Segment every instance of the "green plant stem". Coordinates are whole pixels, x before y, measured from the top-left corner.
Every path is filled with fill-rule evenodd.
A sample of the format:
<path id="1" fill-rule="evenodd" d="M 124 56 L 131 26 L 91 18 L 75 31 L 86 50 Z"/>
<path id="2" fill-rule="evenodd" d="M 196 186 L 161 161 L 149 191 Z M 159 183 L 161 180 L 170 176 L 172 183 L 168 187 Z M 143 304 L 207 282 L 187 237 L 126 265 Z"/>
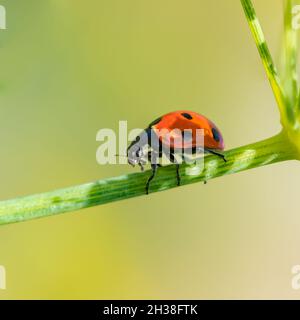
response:
<path id="1" fill-rule="evenodd" d="M 39 194 L 17 198 L 0 202 L 0 224 L 5 224 L 34 219 L 71 211 L 139 196 L 151 197 L 151 195 L 145 196 L 145 185 L 151 171 L 145 171 L 97 181 L 67 188 Z M 252 144 L 230 150 L 225 152 L 227 163 L 218 157 L 209 155 L 205 157 L 204 168 L 201 172 L 195 175 L 188 175 L 187 170 L 197 170 L 197 166 L 189 166 L 182 163 L 180 171 L 183 185 L 209 180 L 217 177 L 235 173 L 273 163 L 297 158 L 297 151 L 291 147 L 283 132 L 274 137 Z M 159 168 L 157 176 L 153 181 L 150 192 L 154 192 L 161 191 L 176 187 L 176 177 L 174 165 Z"/>
<path id="2" fill-rule="evenodd" d="M 246 18 L 253 36 L 259 53 L 266 73 L 270 83 L 280 111 L 282 124 L 285 126 L 286 121 L 291 120 L 293 114 L 290 109 L 287 108 L 287 103 L 284 90 L 276 68 L 274 63 L 270 52 L 261 26 L 252 3 L 251 0 L 240 0 L 245 13 Z"/>
<path id="3" fill-rule="evenodd" d="M 297 63 L 298 41 L 298 30 L 292 28 L 292 20 L 293 18 L 292 13 L 292 9 L 296 4 L 296 2 L 292 0 L 285 0 L 284 27 L 284 63 L 285 67 L 283 81 L 284 88 L 286 95 L 288 98 L 289 108 L 295 108 L 299 94 L 298 82 Z"/>

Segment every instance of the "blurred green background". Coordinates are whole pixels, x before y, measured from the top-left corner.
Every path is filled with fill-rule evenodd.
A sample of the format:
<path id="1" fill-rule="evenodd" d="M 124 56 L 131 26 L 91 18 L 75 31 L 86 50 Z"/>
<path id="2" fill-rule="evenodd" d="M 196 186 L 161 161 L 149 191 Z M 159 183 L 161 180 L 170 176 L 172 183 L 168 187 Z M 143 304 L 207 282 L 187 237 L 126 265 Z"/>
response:
<path id="1" fill-rule="evenodd" d="M 102 128 L 118 128 L 118 120 L 128 120 L 129 129 L 144 127 L 159 115 L 178 109 L 189 109 L 205 114 L 222 129 L 227 149 L 271 136 L 279 131 L 279 114 L 239 1 L 235 0 L 204 1 L 154 0 L 150 1 L 132 0 L 25 0 L 1 0 L 7 11 L 7 31 L 0 30 L 0 141 L 1 145 L 0 190 L 1 200 L 46 191 L 138 170 L 125 165 L 99 166 L 96 161 L 96 132 Z M 0 299 L 52 299 L 57 298 L 98 299 L 261 298 L 300 298 L 300 292 L 291 288 L 291 267 L 300 263 L 299 163 L 287 162 L 213 180 L 206 185 L 196 184 L 156 194 L 29 222 L 0 227 L 0 264 L 5 266 L 7 274 L 7 290 L 0 290 Z M 283 1 L 261 0 L 253 1 L 275 60 L 279 62 L 282 31 Z"/>

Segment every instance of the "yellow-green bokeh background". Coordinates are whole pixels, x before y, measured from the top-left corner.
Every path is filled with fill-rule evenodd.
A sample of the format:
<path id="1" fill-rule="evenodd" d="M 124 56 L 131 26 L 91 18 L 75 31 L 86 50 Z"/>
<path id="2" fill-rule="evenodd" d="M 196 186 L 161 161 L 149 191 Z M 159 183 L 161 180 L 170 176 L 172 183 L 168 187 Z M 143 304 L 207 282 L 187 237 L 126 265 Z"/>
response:
<path id="1" fill-rule="evenodd" d="M 0 141 L 1 145 L 0 190 L 1 199 L 41 192 L 135 171 L 127 166 L 101 166 L 96 163 L 96 132 L 104 127 L 117 129 L 119 120 L 128 120 L 129 128 L 142 127 L 161 114 L 181 108 L 191 109 L 207 115 L 222 129 L 227 148 L 243 145 L 272 135 L 279 131 L 279 117 L 274 100 L 238 0 L 201 1 L 197 0 L 85 0 L 1 0 L 7 11 L 7 31 L 0 31 Z M 7 290 L 0 292 L 0 299 L 77 298 L 83 299 L 206 298 L 300 298 L 300 292 L 291 288 L 291 266 L 300 263 L 300 230 L 299 189 L 300 165 L 291 161 L 209 181 L 206 187 L 200 183 L 156 194 L 29 222 L 0 227 L 0 264 L 7 268 Z M 261 0 L 254 2 L 275 60 L 279 61 L 282 30 L 282 1 Z"/>

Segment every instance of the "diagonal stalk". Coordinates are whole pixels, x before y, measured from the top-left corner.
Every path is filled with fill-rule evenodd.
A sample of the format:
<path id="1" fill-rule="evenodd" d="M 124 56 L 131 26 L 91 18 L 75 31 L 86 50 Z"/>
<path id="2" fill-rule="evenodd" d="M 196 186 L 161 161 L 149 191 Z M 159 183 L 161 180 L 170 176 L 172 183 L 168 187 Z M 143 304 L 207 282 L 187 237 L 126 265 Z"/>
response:
<path id="1" fill-rule="evenodd" d="M 297 59 L 298 43 L 297 30 L 293 28 L 293 22 L 292 24 L 293 14 L 293 9 L 295 4 L 293 0 L 285 0 L 284 26 L 284 67 L 285 67 L 283 79 L 283 83 L 285 92 L 288 98 L 290 107 L 292 108 L 296 107 L 297 102 L 299 93 L 298 81 L 297 66 Z"/>
<path id="2" fill-rule="evenodd" d="M 285 126 L 286 120 L 292 122 L 294 117 L 293 116 L 293 112 L 291 108 L 287 108 L 286 99 L 281 82 L 268 47 L 260 24 L 251 1 L 249 0 L 241 0 L 242 5 L 249 25 L 255 41 L 258 50 L 266 73 L 270 83 L 280 111 L 281 115 L 281 119 L 284 127 Z"/>
<path id="3" fill-rule="evenodd" d="M 145 185 L 150 173 L 151 172 L 147 171 L 142 173 L 135 173 L 118 177 L 106 179 L 54 191 L 3 201 L 0 202 L 0 224 L 5 224 L 49 216 L 107 203 L 144 195 L 145 193 Z M 186 165 L 182 165 L 180 171 L 183 185 L 209 180 L 218 177 L 278 162 L 297 158 L 297 151 L 291 147 L 286 138 L 285 132 L 268 139 L 241 147 L 230 150 L 225 152 L 227 162 L 225 162 L 218 157 L 214 156 L 209 156 L 205 157 L 204 170 L 200 173 L 196 175 L 188 175 L 185 169 L 190 168 Z M 160 168 L 157 176 L 151 185 L 151 192 L 167 190 L 176 186 L 176 178 L 175 167 L 172 165 L 166 167 Z"/>

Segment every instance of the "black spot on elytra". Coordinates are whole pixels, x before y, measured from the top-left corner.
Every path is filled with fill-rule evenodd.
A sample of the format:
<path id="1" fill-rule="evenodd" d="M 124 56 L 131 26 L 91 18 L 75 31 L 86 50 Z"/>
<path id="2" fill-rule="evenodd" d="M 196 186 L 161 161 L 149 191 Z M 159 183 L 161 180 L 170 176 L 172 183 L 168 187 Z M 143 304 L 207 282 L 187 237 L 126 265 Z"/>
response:
<path id="1" fill-rule="evenodd" d="M 189 120 L 192 120 L 193 118 L 190 114 L 186 113 L 182 113 L 181 115 L 185 118 Z"/>
<path id="2" fill-rule="evenodd" d="M 162 118 L 160 117 L 154 120 L 154 121 L 150 123 L 148 127 L 150 128 L 155 125 L 159 123 L 160 122 Z"/>
<path id="3" fill-rule="evenodd" d="M 220 140 L 220 135 L 217 129 L 216 128 L 212 128 L 212 132 L 214 140 L 217 142 L 221 141 Z"/>

